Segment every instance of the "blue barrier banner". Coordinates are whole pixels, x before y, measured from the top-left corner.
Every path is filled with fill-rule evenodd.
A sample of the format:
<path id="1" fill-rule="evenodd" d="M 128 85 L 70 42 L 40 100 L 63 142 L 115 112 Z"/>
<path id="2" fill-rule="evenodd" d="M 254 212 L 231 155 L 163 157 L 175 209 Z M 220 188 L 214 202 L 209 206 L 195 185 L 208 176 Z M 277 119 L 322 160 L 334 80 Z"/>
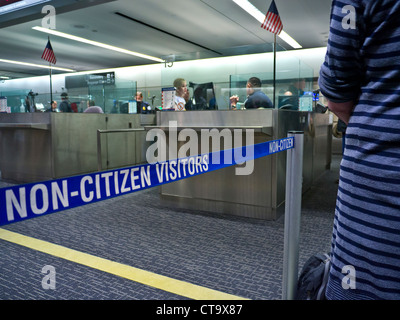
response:
<path id="1" fill-rule="evenodd" d="M 0 189 L 0 226 L 57 212 L 116 197 L 122 195 L 158 186 L 238 164 L 279 152 L 294 148 L 294 137 L 289 137 L 284 139 L 276 140 L 244 147 L 225 150 L 152 164 L 148 164 L 131 167 L 120 168 L 116 170 L 104 171 L 42 182 L 18 185 Z M 231 161 L 223 161 L 227 159 Z"/>

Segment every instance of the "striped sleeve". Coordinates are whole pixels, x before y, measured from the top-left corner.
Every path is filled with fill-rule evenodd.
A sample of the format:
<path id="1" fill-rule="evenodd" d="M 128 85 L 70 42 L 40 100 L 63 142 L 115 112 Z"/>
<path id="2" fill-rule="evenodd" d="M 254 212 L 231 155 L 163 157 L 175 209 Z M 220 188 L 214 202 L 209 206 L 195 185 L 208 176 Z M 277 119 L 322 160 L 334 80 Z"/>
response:
<path id="1" fill-rule="evenodd" d="M 363 70 L 363 66 L 360 62 L 360 51 L 363 41 L 363 32 L 362 15 L 363 9 L 360 1 L 346 1 L 346 3 L 339 1 L 333 1 L 331 15 L 330 35 L 325 60 L 321 68 L 320 73 L 319 84 L 321 91 L 325 97 L 334 102 L 345 102 L 357 99 L 362 78 L 360 76 Z"/>

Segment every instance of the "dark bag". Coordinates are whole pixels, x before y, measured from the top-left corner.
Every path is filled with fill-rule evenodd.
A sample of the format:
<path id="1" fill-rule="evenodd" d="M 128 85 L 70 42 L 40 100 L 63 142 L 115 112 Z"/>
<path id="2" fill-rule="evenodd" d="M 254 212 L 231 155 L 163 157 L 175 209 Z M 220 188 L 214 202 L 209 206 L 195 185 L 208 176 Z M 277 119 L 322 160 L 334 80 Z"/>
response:
<path id="1" fill-rule="evenodd" d="M 325 295 L 326 287 L 329 275 L 330 263 L 331 265 L 330 258 L 328 254 L 319 253 L 312 256 L 308 259 L 304 265 L 298 280 L 296 300 L 325 300 Z"/>

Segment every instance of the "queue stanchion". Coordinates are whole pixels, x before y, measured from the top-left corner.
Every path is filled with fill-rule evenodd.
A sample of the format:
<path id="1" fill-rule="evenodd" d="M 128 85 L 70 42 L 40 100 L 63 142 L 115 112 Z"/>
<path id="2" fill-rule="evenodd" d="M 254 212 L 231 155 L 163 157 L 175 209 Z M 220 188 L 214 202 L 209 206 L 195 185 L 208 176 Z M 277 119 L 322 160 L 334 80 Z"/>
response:
<path id="1" fill-rule="evenodd" d="M 293 300 L 296 296 L 298 276 L 299 247 L 301 210 L 302 188 L 303 154 L 304 132 L 296 131 L 292 131 L 288 133 L 288 137 L 294 137 L 294 148 L 287 150 L 286 184 L 285 207 L 284 236 L 284 255 L 283 259 L 282 292 L 282 300 Z"/>

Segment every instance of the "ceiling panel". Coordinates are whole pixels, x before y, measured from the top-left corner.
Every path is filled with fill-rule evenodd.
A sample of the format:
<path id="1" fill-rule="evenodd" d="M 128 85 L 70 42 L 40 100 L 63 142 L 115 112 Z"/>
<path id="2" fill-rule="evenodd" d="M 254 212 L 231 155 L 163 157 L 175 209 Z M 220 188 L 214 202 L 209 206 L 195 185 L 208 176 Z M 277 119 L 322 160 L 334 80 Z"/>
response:
<path id="1" fill-rule="evenodd" d="M 261 52 L 272 49 L 273 35 L 260 27 L 260 23 L 230 0 L 126 0 L 106 1 L 84 0 L 70 0 L 66 1 L 51 1 L 47 3 L 56 7 L 56 30 L 138 52 L 162 58 L 171 57 L 176 60 L 186 59 L 192 57 L 211 57 L 250 52 Z M 30 8 L 25 14 L 0 16 L 0 59 L 16 60 L 40 64 L 48 64 L 40 58 L 48 39 L 47 34 L 32 30 L 32 26 L 40 26 L 45 15 L 41 13 L 42 6 Z M 284 30 L 294 38 L 305 48 L 321 47 L 326 45 L 329 28 L 331 0 L 275 0 L 284 25 Z M 51 42 L 57 58 L 57 67 L 63 67 L 81 71 L 148 64 L 155 62 L 145 59 L 118 53 L 50 35 Z M 14 77 L 30 75 L 48 75 L 47 69 L 21 67 L 0 62 L 0 76 L 6 73 Z M 266 12 L 270 4 L 270 0 L 250 0 L 261 12 Z M 284 49 L 292 49 L 278 38 L 277 43 Z"/>

